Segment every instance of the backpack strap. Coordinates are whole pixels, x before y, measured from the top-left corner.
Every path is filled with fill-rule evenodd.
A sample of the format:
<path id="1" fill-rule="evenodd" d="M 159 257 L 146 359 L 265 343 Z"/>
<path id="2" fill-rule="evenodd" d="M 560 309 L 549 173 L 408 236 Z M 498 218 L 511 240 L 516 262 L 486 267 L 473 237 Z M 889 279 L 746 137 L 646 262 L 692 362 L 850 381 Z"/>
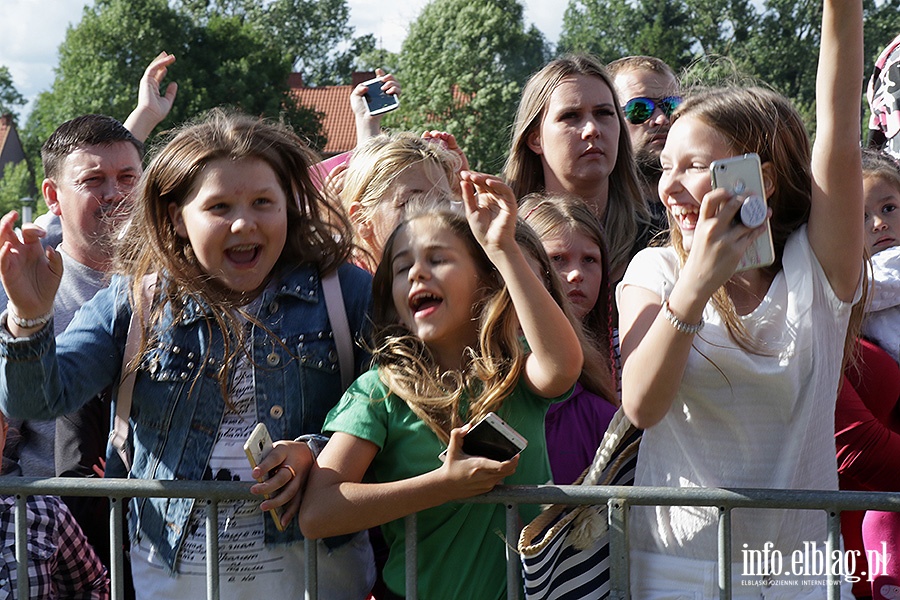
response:
<path id="1" fill-rule="evenodd" d="M 322 278 L 323 292 L 328 316 L 332 329 L 337 351 L 342 384 L 342 389 L 346 390 L 354 380 L 355 372 L 353 356 L 353 342 L 348 321 L 337 270 L 335 270 Z"/>
<path id="2" fill-rule="evenodd" d="M 156 282 L 157 274 L 151 274 L 143 277 L 141 289 L 143 296 L 143 309 L 140 315 L 134 309 L 132 312 L 122 361 L 120 381 L 116 398 L 116 410 L 111 431 L 109 435 L 109 441 L 115 449 L 129 473 L 133 464 L 130 449 L 128 445 L 129 421 L 131 412 L 133 392 L 137 369 L 128 370 L 129 364 L 134 360 L 140 347 L 141 331 L 141 320 L 146 321 L 152 301 L 152 289 Z"/>

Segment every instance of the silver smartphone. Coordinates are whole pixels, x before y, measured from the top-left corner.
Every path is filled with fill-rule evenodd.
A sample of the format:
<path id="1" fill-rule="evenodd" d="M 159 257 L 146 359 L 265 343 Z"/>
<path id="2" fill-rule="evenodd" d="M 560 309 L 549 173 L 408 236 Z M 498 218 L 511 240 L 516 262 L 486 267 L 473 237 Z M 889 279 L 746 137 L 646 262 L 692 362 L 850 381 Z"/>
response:
<path id="1" fill-rule="evenodd" d="M 387 94 L 381 89 L 383 85 L 383 79 L 380 77 L 363 82 L 362 85 L 366 86 L 367 90 L 364 96 L 367 106 L 369 115 L 378 115 L 395 109 L 399 107 L 399 99 L 397 95 L 393 94 Z"/>
<path id="2" fill-rule="evenodd" d="M 759 155 L 752 153 L 711 162 L 710 173 L 713 188 L 726 188 L 733 194 L 745 196 L 744 204 L 738 213 L 736 221 L 755 228 L 765 222 L 765 232 L 757 238 L 745 253 L 738 265 L 736 272 L 768 266 L 774 262 L 775 258 L 770 226 L 767 217 L 767 206 Z"/>
<path id="3" fill-rule="evenodd" d="M 243 446 L 245 453 L 252 468 L 255 468 L 273 449 L 273 441 L 264 423 L 258 423 Z M 283 512 L 283 506 L 269 511 L 279 531 L 284 531 L 281 521 L 281 517 Z M 268 474 L 264 473 L 258 481 L 262 482 L 268 479 Z M 269 500 L 269 494 L 263 496 Z"/>

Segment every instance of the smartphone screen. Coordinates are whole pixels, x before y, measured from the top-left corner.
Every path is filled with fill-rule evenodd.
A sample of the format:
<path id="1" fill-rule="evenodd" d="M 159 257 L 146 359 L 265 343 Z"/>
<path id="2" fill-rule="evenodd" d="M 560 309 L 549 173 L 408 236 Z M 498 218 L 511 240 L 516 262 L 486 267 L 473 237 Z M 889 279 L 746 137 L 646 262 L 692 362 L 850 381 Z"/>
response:
<path id="1" fill-rule="evenodd" d="M 367 91 L 364 96 L 370 114 L 380 114 L 396 108 L 399 104 L 397 96 L 384 93 L 381 88 L 384 83 L 380 80 L 374 80 L 366 83 Z"/>
<path id="2" fill-rule="evenodd" d="M 490 415 L 478 423 L 463 436 L 462 449 L 468 455 L 481 456 L 498 461 L 505 461 L 512 458 L 522 451 L 527 443 L 517 432 L 497 417 L 491 419 Z"/>

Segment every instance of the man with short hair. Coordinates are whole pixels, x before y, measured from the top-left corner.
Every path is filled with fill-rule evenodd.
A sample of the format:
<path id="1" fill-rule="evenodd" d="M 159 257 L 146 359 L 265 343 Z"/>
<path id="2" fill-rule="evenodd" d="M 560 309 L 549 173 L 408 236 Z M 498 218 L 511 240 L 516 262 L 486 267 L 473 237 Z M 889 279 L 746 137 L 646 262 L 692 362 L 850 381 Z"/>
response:
<path id="1" fill-rule="evenodd" d="M 107 273 L 110 268 L 112 245 L 109 238 L 117 223 L 120 204 L 135 185 L 142 171 L 143 145 L 118 120 L 102 115 L 85 115 L 63 123 L 46 141 L 41 151 L 45 175 L 41 189 L 50 212 L 59 217 L 64 238 L 58 249 L 63 261 L 64 273 L 54 305 L 54 330 L 57 335 L 65 329 L 77 309 L 107 284 Z M 56 473 L 54 458 L 55 421 L 28 421 L 17 423 L 21 433 L 15 459 L 25 477 L 53 477 Z M 6 304 L 5 292 L 0 302 Z"/>
<path id="2" fill-rule="evenodd" d="M 623 108 L 637 166 L 646 181 L 645 195 L 649 199 L 658 197 L 657 187 L 661 173 L 659 156 L 667 137 L 672 113 L 681 101 L 679 94 L 679 82 L 673 70 L 663 60 L 648 56 L 627 56 L 609 63 L 607 69 L 615 85 L 619 101 Z"/>

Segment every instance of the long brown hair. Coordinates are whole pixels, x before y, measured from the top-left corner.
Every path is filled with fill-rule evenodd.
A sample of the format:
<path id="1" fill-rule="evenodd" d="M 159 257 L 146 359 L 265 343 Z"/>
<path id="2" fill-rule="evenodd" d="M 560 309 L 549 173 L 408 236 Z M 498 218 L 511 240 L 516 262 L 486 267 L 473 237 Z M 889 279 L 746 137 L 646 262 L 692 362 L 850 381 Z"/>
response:
<path id="1" fill-rule="evenodd" d="M 133 193 L 130 211 L 117 251 L 115 267 L 118 272 L 131 277 L 131 295 L 135 311 L 150 318 L 143 325 L 142 346 L 134 366 L 147 348 L 151 331 L 168 310 L 177 318 L 190 302 L 207 310 L 207 328 L 222 331 L 225 344 L 225 357 L 218 375 L 224 394 L 227 390 L 229 365 L 245 344 L 239 315 L 240 308 L 252 299 L 220 285 L 205 272 L 195 256 L 189 242 L 178 235 L 169 215 L 169 205 L 181 206 L 185 203 L 205 165 L 217 159 L 240 160 L 250 158 L 262 160 L 273 170 L 286 197 L 287 240 L 272 274 L 303 264 L 314 265 L 323 275 L 333 271 L 351 255 L 350 223 L 340 208 L 323 197 L 312 180 L 308 169 L 319 160 L 305 142 L 282 124 L 214 109 L 202 121 L 179 128 L 153 159 Z M 147 310 L 143 291 L 144 277 L 159 274 L 151 309 Z"/>
<path id="2" fill-rule="evenodd" d="M 617 404 L 618 400 L 614 376 L 614 355 L 611 332 L 612 326 L 612 301 L 609 275 L 608 252 L 601 224 L 596 216 L 582 199 L 569 195 L 555 195 L 531 194 L 523 199 L 520 212 L 527 224 L 534 230 L 541 240 L 570 236 L 577 231 L 596 243 L 600 251 L 603 276 L 597 300 L 582 320 L 585 356 L 584 366 L 579 381 L 589 391 Z"/>
<path id="3" fill-rule="evenodd" d="M 759 154 L 761 162 L 772 164 L 774 190 L 767 200 L 772 213 L 770 220 L 775 259 L 772 265 L 763 269 L 772 277 L 781 270 L 784 250 L 788 237 L 809 220 L 812 194 L 811 145 L 801 117 L 789 100 L 774 91 L 758 87 L 725 87 L 697 93 L 684 101 L 673 114 L 672 123 L 686 116 L 698 119 L 721 134 L 736 154 L 753 153 Z M 723 321 L 731 338 L 743 349 L 751 353 L 763 355 L 772 353 L 751 337 L 737 314 L 732 301 L 724 285 L 714 293 L 711 302 Z M 673 224 L 670 228 L 671 242 L 683 265 L 687 258 L 680 229 Z M 852 316 L 845 348 L 849 348 L 859 329 L 860 319 L 855 310 Z"/>
<path id="4" fill-rule="evenodd" d="M 603 222 L 609 244 L 611 269 L 616 270 L 628 263 L 642 230 L 650 221 L 649 212 L 641 191 L 640 180 L 636 170 L 630 138 L 614 85 L 601 63 L 593 57 L 585 54 L 571 54 L 550 62 L 532 76 L 525 85 L 514 122 L 510 152 L 503 171 L 503 176 L 518 198 L 545 190 L 545 179 L 541 159 L 528 145 L 528 138 L 540 125 L 545 116 L 553 92 L 565 78 L 576 75 L 595 77 L 603 81 L 613 95 L 620 130 L 616 163 L 609 176 L 609 188 L 606 215 L 597 215 Z"/>
<path id="5" fill-rule="evenodd" d="M 377 365 L 381 381 L 446 443 L 451 430 L 464 424 L 460 408 L 468 399 L 467 421 L 474 421 L 492 411 L 496 411 L 517 385 L 525 364 L 525 351 L 519 338 L 517 317 L 510 297 L 500 276 L 472 233 L 464 215 L 444 209 L 434 209 L 408 213 L 385 243 L 383 258 L 376 271 L 373 280 L 374 311 L 373 362 Z M 469 348 L 467 365 L 461 371 L 441 371 L 427 346 L 401 323 L 393 301 L 393 258 L 398 250 L 397 238 L 413 221 L 426 219 L 462 240 L 474 261 L 480 277 L 481 293 L 473 308 L 473 315 L 477 315 L 479 336 L 477 348 Z"/>

